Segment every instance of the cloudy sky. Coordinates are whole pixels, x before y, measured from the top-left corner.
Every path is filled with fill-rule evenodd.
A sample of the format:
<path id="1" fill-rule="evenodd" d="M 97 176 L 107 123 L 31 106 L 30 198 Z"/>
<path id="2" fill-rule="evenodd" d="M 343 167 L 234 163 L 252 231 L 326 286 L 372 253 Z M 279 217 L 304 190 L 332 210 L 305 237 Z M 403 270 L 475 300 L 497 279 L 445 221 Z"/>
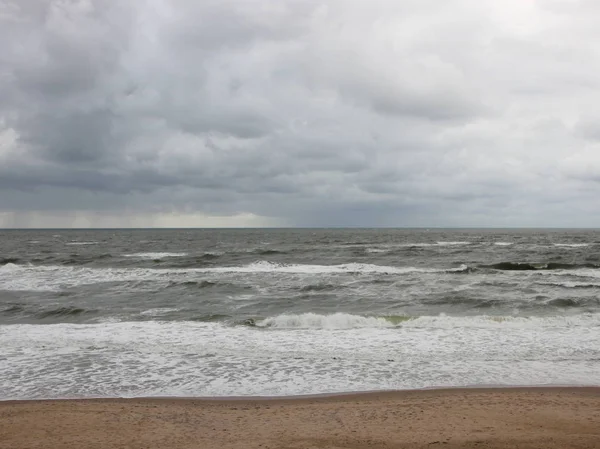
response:
<path id="1" fill-rule="evenodd" d="M 594 0 L 51 0 L 1 0 L 0 5 L 0 227 L 249 226 L 599 226 L 600 218 L 600 3 Z"/>

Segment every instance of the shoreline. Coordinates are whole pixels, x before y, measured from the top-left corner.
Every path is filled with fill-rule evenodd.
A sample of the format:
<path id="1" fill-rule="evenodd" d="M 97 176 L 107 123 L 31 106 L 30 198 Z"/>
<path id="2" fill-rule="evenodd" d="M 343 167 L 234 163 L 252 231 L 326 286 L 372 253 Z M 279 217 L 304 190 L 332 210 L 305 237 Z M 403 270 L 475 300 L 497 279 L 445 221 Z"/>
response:
<path id="1" fill-rule="evenodd" d="M 23 400 L 0 402 L 0 448 L 130 448 L 258 448 L 262 449 L 347 448 L 419 448 L 423 447 L 466 448 L 491 448 L 588 449 L 600 447 L 600 386 L 515 386 L 509 387 L 457 387 L 453 388 L 341 393 L 330 395 L 274 397 L 202 398 L 168 397 Z"/>
<path id="2" fill-rule="evenodd" d="M 0 405 L 10 403 L 77 401 L 129 400 L 171 400 L 217 402 L 263 401 L 267 402 L 330 399 L 349 397 L 356 398 L 374 396 L 383 394 L 400 395 L 418 392 L 452 392 L 464 390 L 469 391 L 475 390 L 484 392 L 491 391 L 512 390 L 516 391 L 531 390 L 546 390 L 581 389 L 600 390 L 600 385 L 590 384 L 541 384 L 539 385 L 475 385 L 453 386 L 436 386 L 408 389 L 396 389 L 313 393 L 293 395 L 280 395 L 217 396 L 105 396 L 41 398 L 13 399 L 0 399 Z"/>

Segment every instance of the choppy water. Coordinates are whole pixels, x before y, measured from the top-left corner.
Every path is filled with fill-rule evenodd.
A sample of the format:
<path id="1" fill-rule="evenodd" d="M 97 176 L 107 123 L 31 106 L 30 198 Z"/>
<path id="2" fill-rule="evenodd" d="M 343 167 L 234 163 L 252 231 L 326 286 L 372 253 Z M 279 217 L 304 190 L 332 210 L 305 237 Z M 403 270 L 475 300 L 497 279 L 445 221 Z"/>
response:
<path id="1" fill-rule="evenodd" d="M 190 230 L 0 231 L 0 398 L 176 395 L 195 396 L 282 395 L 399 388 L 492 384 L 600 384 L 600 231 L 501 230 Z"/>

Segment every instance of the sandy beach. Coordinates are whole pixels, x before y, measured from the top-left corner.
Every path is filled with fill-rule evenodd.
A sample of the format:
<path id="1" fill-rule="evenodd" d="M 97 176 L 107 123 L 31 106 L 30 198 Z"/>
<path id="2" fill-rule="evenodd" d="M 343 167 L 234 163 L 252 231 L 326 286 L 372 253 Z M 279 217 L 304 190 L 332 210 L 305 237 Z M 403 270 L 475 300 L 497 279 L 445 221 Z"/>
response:
<path id="1" fill-rule="evenodd" d="M 307 398 L 218 400 L 204 399 L 119 399 L 8 401 L 0 403 L 0 448 L 221 448 L 433 448 L 600 448 L 600 388 L 556 388 L 459 389 L 383 392 Z"/>

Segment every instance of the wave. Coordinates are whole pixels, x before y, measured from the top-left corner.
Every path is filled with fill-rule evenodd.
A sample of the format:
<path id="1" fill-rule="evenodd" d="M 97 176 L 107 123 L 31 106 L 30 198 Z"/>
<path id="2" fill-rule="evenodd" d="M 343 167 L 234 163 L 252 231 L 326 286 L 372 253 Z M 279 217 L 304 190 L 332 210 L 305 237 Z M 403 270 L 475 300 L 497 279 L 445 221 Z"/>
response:
<path id="1" fill-rule="evenodd" d="M 10 261 L 8 261 L 0 265 L 0 271 L 6 272 L 15 271 L 19 270 L 25 267 L 25 266 L 17 264 L 17 263 Z"/>
<path id="2" fill-rule="evenodd" d="M 154 308 L 150 309 L 140 312 L 140 315 L 147 316 L 159 317 L 167 314 L 180 311 L 182 309 L 176 308 L 172 308 L 165 307 L 161 308 Z"/>
<path id="3" fill-rule="evenodd" d="M 600 301 L 596 298 L 557 298 L 547 302 L 546 305 L 552 306 L 560 308 L 576 308 L 592 306 L 597 306 Z"/>
<path id="4" fill-rule="evenodd" d="M 591 245 L 587 243 L 586 243 L 554 243 L 553 246 L 558 247 L 572 248 L 576 248 L 587 247 Z"/>
<path id="5" fill-rule="evenodd" d="M 188 255 L 188 253 L 182 252 L 143 252 L 141 253 L 127 254 L 123 257 L 127 257 L 143 259 L 150 259 L 155 260 L 164 258 L 177 257 L 184 257 Z"/>
<path id="6" fill-rule="evenodd" d="M 253 249 L 253 250 L 246 251 L 253 254 L 262 255 L 269 255 L 286 254 L 286 252 L 281 250 L 269 249 Z"/>
<path id="7" fill-rule="evenodd" d="M 70 242 L 64 243 L 67 245 L 76 246 L 95 245 L 99 243 L 100 242 L 94 241 L 72 241 L 74 242 Z"/>
<path id="8" fill-rule="evenodd" d="M 200 256 L 200 259 L 209 260 L 213 260 L 218 258 L 222 256 L 223 254 L 224 253 L 212 252 L 207 252 Z"/>
<path id="9" fill-rule="evenodd" d="M 210 288 L 214 287 L 218 285 L 231 285 L 229 284 L 224 284 L 220 282 L 204 280 L 200 281 L 171 281 L 167 287 L 177 287 L 182 286 L 187 287 L 206 288 Z"/>
<path id="10" fill-rule="evenodd" d="M 381 248 L 368 248 L 364 250 L 367 253 L 385 253 L 390 251 L 389 249 Z"/>
<path id="11" fill-rule="evenodd" d="M 220 314 L 207 314 L 203 315 L 199 315 L 188 319 L 189 321 L 200 322 L 230 322 L 231 318 L 231 316 L 230 315 Z M 243 324 L 245 323 L 240 323 Z"/>
<path id="12" fill-rule="evenodd" d="M 265 261 L 261 261 L 242 266 L 185 268 L 181 267 L 163 268 L 97 268 L 76 266 L 54 265 L 21 265 L 10 263 L 0 266 L 0 273 L 11 273 L 11 276 L 0 277 L 0 289 L 12 291 L 60 291 L 70 287 L 108 282 L 128 282 L 151 281 L 165 283 L 187 281 L 203 282 L 188 278 L 192 274 L 275 274 L 320 275 L 399 275 L 415 273 L 436 273 L 459 274 L 468 273 L 474 269 L 466 265 L 448 269 L 438 268 L 400 267 L 355 263 L 336 265 L 279 264 Z M 199 287 L 209 287 L 208 283 Z"/>
<path id="13" fill-rule="evenodd" d="M 470 268 L 466 265 L 462 265 L 456 268 L 443 269 L 410 267 L 403 267 L 385 266 L 361 263 L 353 263 L 334 265 L 316 265 L 294 264 L 281 264 L 264 261 L 259 261 L 244 266 L 222 267 L 199 269 L 205 272 L 226 273 L 226 272 L 245 273 L 283 273 L 306 274 L 403 274 L 417 272 L 425 273 L 462 272 Z"/>
<path id="14" fill-rule="evenodd" d="M 318 283 L 316 284 L 312 284 L 304 286 L 299 289 L 302 292 L 311 292 L 315 291 L 317 292 L 321 291 L 336 290 L 340 288 L 340 287 L 341 286 L 327 283 Z"/>
<path id="15" fill-rule="evenodd" d="M 571 289 L 600 289 L 600 283 L 582 282 L 572 282 L 567 281 L 563 282 L 538 282 L 535 284 L 547 286 L 564 288 Z"/>
<path id="16" fill-rule="evenodd" d="M 7 257 L 5 258 L 0 258 L 0 265 L 16 264 L 20 262 L 20 259 L 15 257 Z"/>
<path id="17" fill-rule="evenodd" d="M 62 265 L 82 265 L 95 262 L 96 261 L 108 259 L 112 258 L 111 254 L 105 253 L 107 254 L 101 254 L 92 256 L 73 254 L 67 259 L 62 260 Z"/>
<path id="18" fill-rule="evenodd" d="M 74 316 L 78 316 L 83 314 L 94 313 L 98 311 L 94 310 L 87 309 L 71 306 L 62 306 L 54 309 L 44 310 L 38 312 L 33 315 L 39 319 Z"/>
<path id="19" fill-rule="evenodd" d="M 323 329 L 336 330 L 370 328 L 387 328 L 391 329 L 414 328 L 536 328 L 549 326 L 553 327 L 600 326 L 600 314 L 587 314 L 567 316 L 553 316 L 549 317 L 535 316 L 528 317 L 483 315 L 471 316 L 448 316 L 444 315 L 430 316 L 412 316 L 402 315 L 380 316 L 367 316 L 342 313 L 326 314 L 304 313 L 302 314 L 285 314 L 259 319 L 248 319 L 238 324 L 252 327 L 270 329 Z"/>
<path id="20" fill-rule="evenodd" d="M 20 303 L 8 303 L 5 308 L 1 310 L 2 313 L 7 314 L 14 314 L 22 312 L 25 310 L 25 305 Z"/>
<path id="21" fill-rule="evenodd" d="M 501 262 L 494 264 L 480 266 L 483 268 L 488 268 L 505 271 L 526 271 L 549 270 L 561 270 L 588 269 L 595 269 L 600 268 L 600 265 L 590 263 L 578 264 L 574 264 L 551 262 L 547 263 L 537 264 L 514 262 Z"/>
<path id="22" fill-rule="evenodd" d="M 321 315 L 313 313 L 307 313 L 303 314 L 286 314 L 255 321 L 247 319 L 245 324 L 258 327 L 267 328 L 290 329 L 340 329 L 363 328 L 372 328 L 395 327 L 394 323 L 385 319 L 384 317 L 368 317 L 343 313 L 337 313 L 329 315 Z"/>

